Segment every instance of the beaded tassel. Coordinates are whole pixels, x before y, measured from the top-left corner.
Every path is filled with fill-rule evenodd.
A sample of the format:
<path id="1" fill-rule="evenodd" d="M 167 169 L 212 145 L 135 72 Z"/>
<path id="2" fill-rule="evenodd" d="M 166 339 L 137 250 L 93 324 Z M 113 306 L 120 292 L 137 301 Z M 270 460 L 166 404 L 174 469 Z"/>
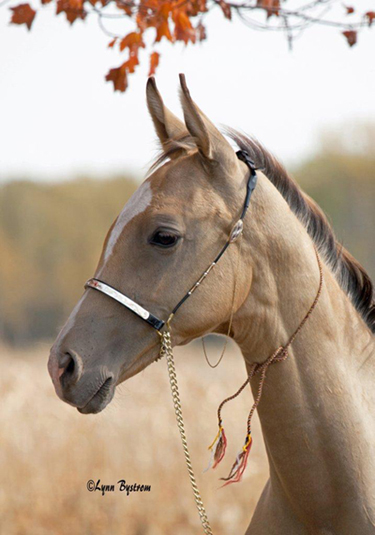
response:
<path id="1" fill-rule="evenodd" d="M 219 405 L 218 412 L 218 417 L 219 431 L 213 442 L 209 448 L 212 452 L 210 463 L 207 469 L 211 467 L 215 468 L 223 458 L 225 453 L 227 442 L 222 424 L 221 413 L 224 404 L 238 396 L 244 389 L 254 375 L 260 372 L 260 379 L 256 396 L 248 417 L 247 424 L 247 433 L 243 447 L 239 454 L 238 454 L 227 478 L 220 478 L 226 482 L 223 486 L 241 481 L 242 477 L 247 465 L 248 459 L 252 444 L 251 425 L 252 417 L 260 402 L 267 370 L 270 365 L 275 362 L 280 362 L 286 359 L 288 355 L 287 347 L 280 346 L 264 363 L 260 364 L 254 363 L 251 368 L 248 377 L 235 394 L 227 398 Z"/>
<path id="2" fill-rule="evenodd" d="M 238 396 L 250 381 L 250 375 L 243 384 L 238 390 L 235 394 L 223 400 L 218 409 L 218 425 L 219 429 L 217 434 L 213 442 L 208 449 L 211 450 L 211 456 L 209 464 L 206 470 L 212 467 L 214 469 L 221 461 L 224 457 L 227 445 L 227 441 L 223 426 L 222 425 L 221 411 L 224 405 L 224 404 Z"/>

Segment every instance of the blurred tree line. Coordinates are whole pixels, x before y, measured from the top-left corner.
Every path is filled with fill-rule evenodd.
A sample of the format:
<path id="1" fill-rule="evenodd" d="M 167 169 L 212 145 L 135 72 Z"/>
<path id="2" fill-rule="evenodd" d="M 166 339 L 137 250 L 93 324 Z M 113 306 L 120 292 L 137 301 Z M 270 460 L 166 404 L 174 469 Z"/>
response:
<path id="1" fill-rule="evenodd" d="M 23 344 L 43 338 L 53 338 L 70 313 L 72 307 L 82 293 L 85 280 L 92 276 L 98 261 L 105 236 L 112 222 L 127 200 L 138 186 L 136 181 L 125 176 L 107 180 L 77 179 L 73 181 L 48 184 L 25 181 L 13 181 L 0 186 L 0 340 L 13 344 Z"/>
<path id="2" fill-rule="evenodd" d="M 93 273 L 98 261 L 105 235 L 114 219 L 137 186 L 136 180 L 125 176 L 107 180 L 79 179 L 67 182 L 47 184 L 24 181 L 13 181 L 0 186 L 0 341 L 19 345 L 42 339 L 51 339 L 55 336 L 82 292 L 84 283 Z M 292 174 L 303 188 L 316 200 L 326 213 L 333 224 L 339 239 L 365 267 L 371 275 L 375 278 L 375 255 L 374 240 L 375 218 L 375 125 L 364 134 L 365 128 L 361 127 L 362 142 L 358 144 L 346 140 L 342 133 L 338 138 L 331 134 L 325 137 L 315 155 L 296 168 Z"/>

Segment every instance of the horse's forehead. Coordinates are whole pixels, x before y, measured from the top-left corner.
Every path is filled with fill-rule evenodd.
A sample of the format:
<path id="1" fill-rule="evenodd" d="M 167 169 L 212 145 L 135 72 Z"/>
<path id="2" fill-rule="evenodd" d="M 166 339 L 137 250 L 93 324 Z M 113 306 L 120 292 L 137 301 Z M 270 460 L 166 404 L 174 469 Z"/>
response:
<path id="1" fill-rule="evenodd" d="M 122 210 L 111 230 L 107 240 L 104 256 L 104 263 L 111 255 L 114 248 L 125 228 L 135 217 L 145 212 L 149 207 L 158 210 L 166 209 L 170 212 L 179 212 L 181 208 L 186 208 L 186 202 L 194 197 L 194 206 L 195 212 L 199 213 L 200 208 L 203 209 L 207 202 L 207 189 L 201 187 L 202 183 L 197 177 L 202 174 L 195 164 L 186 161 L 181 165 L 174 165 L 170 162 L 159 169 L 141 185 L 131 197 Z"/>
<path id="2" fill-rule="evenodd" d="M 154 193 L 152 203 L 154 207 L 175 205 L 177 212 L 180 205 L 185 206 L 186 202 L 209 196 L 211 189 L 207 184 L 208 178 L 202 167 L 197 161 L 197 157 L 195 154 L 183 157 L 173 161 L 169 161 L 155 171 L 149 178 L 152 189 Z"/>
<path id="3" fill-rule="evenodd" d="M 153 196 L 153 192 L 149 181 L 146 181 L 141 185 L 131 197 L 126 204 L 118 217 L 114 226 L 113 227 L 107 242 L 104 259 L 107 260 L 112 253 L 113 249 L 126 225 L 136 216 L 144 212 L 151 203 Z"/>

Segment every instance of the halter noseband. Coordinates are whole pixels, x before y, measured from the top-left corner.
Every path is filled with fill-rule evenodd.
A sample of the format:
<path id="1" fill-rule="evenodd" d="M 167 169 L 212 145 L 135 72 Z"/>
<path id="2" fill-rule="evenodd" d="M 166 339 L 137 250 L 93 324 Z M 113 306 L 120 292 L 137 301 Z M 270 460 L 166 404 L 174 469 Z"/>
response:
<path id="1" fill-rule="evenodd" d="M 169 318 L 172 318 L 181 306 L 200 285 L 220 259 L 230 244 L 235 242 L 243 232 L 244 219 L 250 203 L 251 196 L 255 188 L 257 181 L 256 167 L 246 151 L 240 150 L 235 153 L 239 159 L 246 164 L 249 169 L 250 173 L 247 185 L 246 195 L 242 212 L 240 218 L 234 225 L 227 241 L 215 259 L 203 273 L 197 281 L 177 304 L 172 311 Z M 143 307 L 125 295 L 106 283 L 96 278 L 91 278 L 85 284 L 85 288 L 91 288 L 97 290 L 118 302 L 153 327 L 160 333 L 166 322 L 155 316 Z"/>

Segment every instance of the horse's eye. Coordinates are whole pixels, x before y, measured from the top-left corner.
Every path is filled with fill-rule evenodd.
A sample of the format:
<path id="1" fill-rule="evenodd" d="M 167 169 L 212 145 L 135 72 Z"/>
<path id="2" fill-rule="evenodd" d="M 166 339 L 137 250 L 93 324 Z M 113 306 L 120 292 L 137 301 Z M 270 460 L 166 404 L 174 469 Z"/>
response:
<path id="1" fill-rule="evenodd" d="M 179 236 L 174 234 L 169 231 L 157 230 L 153 235 L 150 240 L 150 244 L 158 246 L 164 248 L 168 248 L 172 247 L 177 244 L 178 240 L 179 240 Z"/>

